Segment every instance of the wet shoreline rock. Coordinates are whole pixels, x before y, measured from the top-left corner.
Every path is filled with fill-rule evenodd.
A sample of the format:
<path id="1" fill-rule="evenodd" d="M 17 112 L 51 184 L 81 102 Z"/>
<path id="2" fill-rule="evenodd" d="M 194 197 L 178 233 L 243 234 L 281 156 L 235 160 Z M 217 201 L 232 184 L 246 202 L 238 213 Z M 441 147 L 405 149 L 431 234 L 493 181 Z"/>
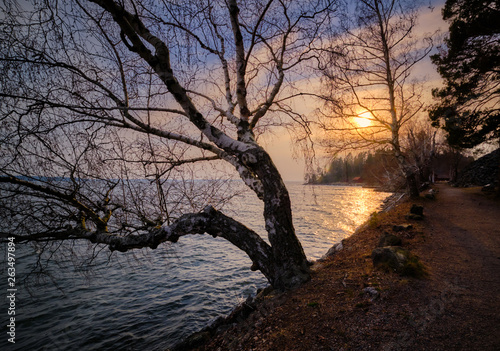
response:
<path id="1" fill-rule="evenodd" d="M 325 255 L 324 255 L 319 259 L 316 261 L 321 262 L 322 262 L 326 260 L 331 257 L 335 256 L 337 253 L 343 249 L 343 244 L 344 240 L 340 241 L 342 242 L 337 243 L 330 248 Z"/>

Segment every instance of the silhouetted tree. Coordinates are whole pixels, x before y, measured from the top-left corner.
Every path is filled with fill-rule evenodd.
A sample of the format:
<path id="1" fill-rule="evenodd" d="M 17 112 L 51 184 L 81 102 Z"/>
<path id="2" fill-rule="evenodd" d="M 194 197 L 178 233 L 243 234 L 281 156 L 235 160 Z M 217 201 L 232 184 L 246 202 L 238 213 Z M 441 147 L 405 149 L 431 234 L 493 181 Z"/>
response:
<path id="1" fill-rule="evenodd" d="M 407 129 L 407 133 L 403 138 L 403 144 L 409 161 L 417 171 L 417 176 L 420 182 L 428 181 L 432 170 L 432 164 L 437 151 L 436 135 L 438 131 L 427 122 L 422 121 L 418 122 L 413 121 Z"/>
<path id="2" fill-rule="evenodd" d="M 270 156 L 257 142 L 256 136 L 289 117 L 301 123 L 288 104 L 296 93 L 285 77 L 300 70 L 302 64 L 314 57 L 314 44 L 333 11 L 332 1 L 196 1 L 192 2 L 89 0 L 51 0 L 18 3 L 10 0 L 1 3 L 0 53 L 0 118 L 1 122 L 0 195 L 1 238 L 13 237 L 17 242 L 54 242 L 82 240 L 120 251 L 146 247 L 154 249 L 164 242 L 175 242 L 184 235 L 205 233 L 226 239 L 246 253 L 253 262 L 252 269 L 261 271 L 275 288 L 288 289 L 310 279 L 308 263 L 294 229 L 288 191 Z M 205 177 L 216 177 L 219 168 L 225 171 L 229 168 L 231 177 L 237 174 L 264 204 L 264 217 L 269 243 L 251 229 L 217 209 L 222 200 L 215 182 L 203 189 L 195 189 L 196 168 Z M 190 175 L 188 166 L 202 163 L 203 167 L 193 168 Z"/>
<path id="3" fill-rule="evenodd" d="M 449 22 L 449 34 L 445 41 L 446 46 L 437 54 L 431 57 L 445 83 L 444 87 L 433 90 L 433 95 L 438 101 L 429 112 L 430 117 L 434 125 L 442 127 L 447 133 L 447 139 L 451 145 L 464 148 L 471 148 L 486 141 L 500 138 L 500 9 L 499 1 L 465 0 L 447 0 L 442 12 L 443 18 Z"/>
<path id="4" fill-rule="evenodd" d="M 402 128 L 420 112 L 423 106 L 420 86 L 411 81 L 412 68 L 430 53 L 432 42 L 428 37 L 420 41 L 414 32 L 417 22 L 419 1 L 387 0 L 360 0 L 348 6 L 342 20 L 342 30 L 334 39 L 322 64 L 325 85 L 330 93 L 325 98 L 328 102 L 322 118 L 324 129 L 335 133 L 326 143 L 328 148 L 363 148 L 389 145 L 404 177 L 410 194 L 416 197 L 419 193 L 415 169 L 401 147 Z M 369 119 L 369 125 L 362 122 Z"/>

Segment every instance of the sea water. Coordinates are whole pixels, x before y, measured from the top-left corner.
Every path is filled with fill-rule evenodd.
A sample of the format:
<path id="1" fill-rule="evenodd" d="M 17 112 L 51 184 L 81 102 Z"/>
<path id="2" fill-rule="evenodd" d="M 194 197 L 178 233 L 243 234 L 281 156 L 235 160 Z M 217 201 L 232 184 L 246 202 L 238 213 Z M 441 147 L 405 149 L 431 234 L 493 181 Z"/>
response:
<path id="1" fill-rule="evenodd" d="M 0 343 L 3 350 L 165 350 L 219 317 L 229 313 L 233 307 L 267 283 L 262 274 L 250 270 L 251 262 L 245 254 L 223 239 L 204 235 L 183 236 L 176 244 L 161 246 L 157 249 L 114 254 L 110 257 L 104 252 L 91 261 L 92 269 L 80 269 L 73 264 L 71 256 L 48 265 L 45 274 L 34 277 L 29 275 L 38 258 L 37 252 L 20 244 L 16 245 L 16 320 L 15 344 L 7 342 L 8 334 L 4 333 Z M 296 231 L 309 259 L 318 259 L 333 245 L 349 235 L 375 211 L 389 194 L 352 186 L 306 185 L 298 183 L 288 183 Z M 234 198 L 225 213 L 232 216 L 265 237 L 262 203 L 252 194 L 244 193 Z M 7 292 L 7 278 L 6 252 L 2 256 L 2 291 Z M 5 326 L 9 322 L 7 313 L 9 300 L 2 300 L 1 319 Z"/>

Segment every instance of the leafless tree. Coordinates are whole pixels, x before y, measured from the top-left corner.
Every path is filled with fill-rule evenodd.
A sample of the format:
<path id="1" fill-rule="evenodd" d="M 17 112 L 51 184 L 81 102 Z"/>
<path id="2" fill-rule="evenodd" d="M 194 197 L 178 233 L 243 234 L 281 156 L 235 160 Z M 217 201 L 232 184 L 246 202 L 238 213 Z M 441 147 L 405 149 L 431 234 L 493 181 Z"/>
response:
<path id="1" fill-rule="evenodd" d="M 437 136 L 438 130 L 434 128 L 426 121 L 420 121 L 414 120 L 406 127 L 406 134 L 402 136 L 402 148 L 409 162 L 417 172 L 418 179 L 422 182 L 429 181 L 429 177 L 432 172 L 432 164 L 438 151 Z"/>
<path id="2" fill-rule="evenodd" d="M 228 240 L 251 257 L 253 270 L 260 270 L 275 288 L 288 289 L 310 279 L 308 263 L 294 229 L 288 191 L 269 155 L 257 142 L 257 137 L 274 125 L 284 123 L 308 125 L 289 105 L 297 93 L 292 84 L 305 63 L 315 56 L 313 48 L 334 10 L 332 1 L 228 1 L 46 0 L 30 3 L 7 0 L 3 3 L 0 34 L 0 85 L 1 153 L 0 164 L 1 238 L 13 237 L 20 242 L 54 242 L 82 240 L 120 251 L 148 247 L 153 249 L 165 242 L 175 242 L 184 235 L 205 233 Z M 268 243 L 251 229 L 217 209 L 224 197 L 217 190 L 228 190 L 219 182 L 211 183 L 200 192 L 199 183 L 187 180 L 195 177 L 219 177 L 227 172 L 238 175 L 263 203 Z"/>
<path id="3" fill-rule="evenodd" d="M 432 47 L 432 42 L 429 37 L 419 38 L 415 32 L 419 11 L 419 2 L 402 0 L 359 0 L 345 10 L 340 33 L 333 38 L 331 46 L 327 51 L 321 67 L 324 73 L 324 84 L 328 91 L 326 109 L 321 113 L 322 127 L 333 135 L 327 142 L 327 147 L 332 149 L 373 147 L 383 145 L 390 147 L 406 180 L 411 195 L 418 196 L 418 190 L 415 174 L 416 170 L 408 160 L 402 149 L 400 139 L 403 127 L 422 111 L 422 87 L 412 79 L 412 70 L 416 64 L 427 56 Z"/>

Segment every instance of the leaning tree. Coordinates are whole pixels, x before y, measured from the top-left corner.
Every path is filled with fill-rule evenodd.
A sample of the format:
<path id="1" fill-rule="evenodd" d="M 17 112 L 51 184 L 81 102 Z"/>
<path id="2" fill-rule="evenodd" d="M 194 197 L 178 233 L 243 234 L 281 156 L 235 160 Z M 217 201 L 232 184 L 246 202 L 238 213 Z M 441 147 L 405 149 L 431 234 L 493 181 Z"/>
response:
<path id="1" fill-rule="evenodd" d="M 138 248 L 155 248 L 165 242 L 175 242 L 184 235 L 204 233 L 227 240 L 245 252 L 253 262 L 252 269 L 261 271 L 275 288 L 290 289 L 310 278 L 308 263 L 294 230 L 289 194 L 281 176 L 269 155 L 257 141 L 258 136 L 275 124 L 303 122 L 290 106 L 291 99 L 298 94 L 293 85 L 305 63 L 314 57 L 314 44 L 327 24 L 334 8 L 331 1 L 238 1 L 72 0 L 44 0 L 30 3 L 10 1 L 3 2 L 0 35 L 0 118 L 1 122 L 0 195 L 1 238 L 25 242 L 60 243 L 82 240 L 122 252 Z M 268 241 L 240 222 L 217 209 L 217 192 L 212 183 L 209 189 L 215 196 L 190 196 L 194 182 L 187 182 L 188 178 L 207 177 L 227 171 L 239 176 L 264 204 L 264 217 Z"/>
<path id="2" fill-rule="evenodd" d="M 326 108 L 321 112 L 321 125 L 326 132 L 333 137 L 326 140 L 326 147 L 333 150 L 387 147 L 396 159 L 411 196 L 418 196 L 419 192 L 416 176 L 417 170 L 410 161 L 401 141 L 405 126 L 417 117 L 423 108 L 422 91 L 422 84 L 415 79 L 413 73 L 415 66 L 427 56 L 432 47 L 431 35 L 419 36 L 416 31 L 421 2 L 402 0 L 359 0 L 346 6 L 341 22 L 342 30 L 332 38 L 330 46 L 324 53 L 320 68 L 323 72 L 324 80 Z"/>

